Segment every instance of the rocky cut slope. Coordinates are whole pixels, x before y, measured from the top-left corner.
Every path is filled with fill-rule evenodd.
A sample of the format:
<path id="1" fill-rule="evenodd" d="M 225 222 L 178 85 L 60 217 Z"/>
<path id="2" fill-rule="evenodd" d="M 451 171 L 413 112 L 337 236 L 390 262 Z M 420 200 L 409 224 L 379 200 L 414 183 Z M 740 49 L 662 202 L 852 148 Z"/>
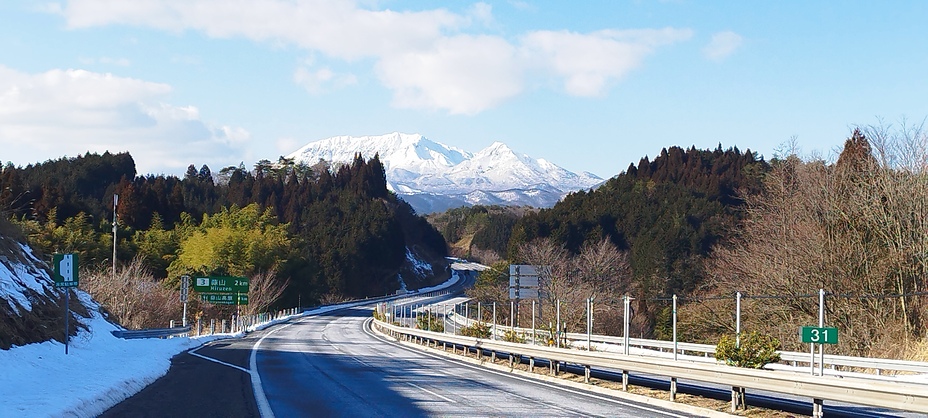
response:
<path id="1" fill-rule="evenodd" d="M 47 263 L 37 258 L 30 247 L 24 244 L 18 231 L 4 219 L 0 219 L 0 349 L 8 350 L 12 347 L 51 340 L 64 341 L 64 290 L 55 288 Z M 83 325 L 76 320 L 80 317 L 89 317 L 89 313 L 73 294 L 70 300 L 70 335 L 76 335 Z"/>

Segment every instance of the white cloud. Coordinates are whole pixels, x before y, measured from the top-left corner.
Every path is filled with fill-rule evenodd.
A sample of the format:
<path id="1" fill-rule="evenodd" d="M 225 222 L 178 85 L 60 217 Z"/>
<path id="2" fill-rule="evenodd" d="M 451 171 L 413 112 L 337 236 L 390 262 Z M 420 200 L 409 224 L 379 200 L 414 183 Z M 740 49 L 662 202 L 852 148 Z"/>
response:
<path id="1" fill-rule="evenodd" d="M 393 56 L 383 57 L 377 65 L 377 73 L 385 85 L 394 91 L 394 105 L 405 108 L 445 109 L 454 114 L 473 114 L 494 106 L 506 99 L 513 97 L 522 91 L 521 68 L 517 60 L 515 47 L 498 37 L 460 35 L 436 41 L 433 49 L 409 52 Z"/>
<path id="2" fill-rule="evenodd" d="M 536 72 L 554 75 L 563 81 L 563 88 L 569 94 L 580 96 L 603 95 L 609 86 L 623 78 L 659 47 L 690 38 L 691 31 L 671 28 L 652 30 L 606 30 L 585 34 L 563 31 L 535 31 L 512 40 L 497 36 L 462 33 L 471 25 L 494 26 L 492 6 L 478 1 L 461 15 L 442 9 L 410 12 L 368 9 L 366 4 L 343 0 L 267 0 L 259 2 L 216 0 L 132 0 L 71 0 L 60 10 L 70 28 L 83 28 L 117 24 L 148 27 L 179 33 L 186 30 L 196 30 L 215 38 L 244 38 L 273 45 L 291 45 L 332 58 L 353 62 L 370 59 L 381 82 L 393 92 L 393 106 L 405 108 L 440 109 L 455 114 L 476 114 L 523 92 L 526 76 Z M 352 75 L 338 74 L 326 66 L 303 65 L 294 70 L 293 80 L 311 93 L 358 82 Z"/>
<path id="3" fill-rule="evenodd" d="M 89 152 L 117 152 L 128 151 L 134 156 L 139 173 L 160 172 L 179 172 L 190 163 L 225 164 L 242 160 L 240 146 L 250 138 L 246 130 L 232 127 L 214 127 L 202 121 L 195 106 L 178 107 L 161 102 L 172 90 L 169 85 L 81 70 L 51 70 L 43 73 L 31 74 L 0 66 L 0 146 L 4 148 L 3 158 L 19 166 L 47 159 L 51 156 L 73 156 Z"/>
<path id="4" fill-rule="evenodd" d="M 522 37 L 523 51 L 530 60 L 564 79 L 564 88 L 567 93 L 577 96 L 595 96 L 603 94 L 610 81 L 619 81 L 632 70 L 640 66 L 647 55 L 651 54 L 656 47 L 688 39 L 692 36 L 691 31 L 669 28 L 658 30 L 605 30 L 586 34 L 564 31 L 537 31 L 529 33 Z"/>
<path id="5" fill-rule="evenodd" d="M 709 59 L 715 61 L 722 61 L 733 53 L 743 45 L 743 37 L 736 33 L 729 31 L 725 31 L 714 34 L 710 42 L 703 49 L 703 54 Z"/>
<path id="6" fill-rule="evenodd" d="M 427 45 L 448 29 L 453 29 L 467 22 L 466 18 L 442 9 L 419 12 L 403 12 L 367 10 L 358 8 L 353 2 L 340 0 L 304 0 L 300 1 L 268 0 L 263 1 L 191 0 L 183 1 L 161 0 L 71 0 L 63 10 L 69 28 L 85 28 L 115 24 L 143 26 L 175 32 L 191 29 L 201 31 L 212 37 L 221 38 L 242 37 L 258 41 L 279 41 L 322 52 L 330 56 L 347 59 L 381 55 L 400 49 Z"/>
<path id="7" fill-rule="evenodd" d="M 309 65 L 298 67 L 295 71 L 293 77 L 294 82 L 303 87 L 309 92 L 314 94 L 318 94 L 324 91 L 327 87 L 340 88 L 357 84 L 357 77 L 352 74 L 337 74 L 327 67 L 316 69 Z"/>
<path id="8" fill-rule="evenodd" d="M 480 2 L 476 3 L 470 8 L 469 13 L 476 21 L 481 23 L 485 26 L 492 26 L 494 23 L 494 18 L 492 12 L 492 6 L 486 3 Z"/>

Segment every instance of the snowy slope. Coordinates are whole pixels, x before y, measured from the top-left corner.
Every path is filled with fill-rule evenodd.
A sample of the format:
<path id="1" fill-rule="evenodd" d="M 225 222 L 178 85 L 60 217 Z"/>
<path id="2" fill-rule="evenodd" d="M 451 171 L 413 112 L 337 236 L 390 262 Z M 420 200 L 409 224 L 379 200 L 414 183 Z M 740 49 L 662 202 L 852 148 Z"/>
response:
<path id="1" fill-rule="evenodd" d="M 550 207 L 567 193 L 596 186 L 604 180 L 589 173 L 575 174 L 545 160 L 518 153 L 499 141 L 474 154 L 430 140 L 419 134 L 392 133 L 387 135 L 358 137 L 340 136 L 313 142 L 287 156 L 311 165 L 321 159 L 334 163 L 350 163 L 358 152 L 365 158 L 370 158 L 377 154 L 384 165 L 389 188 L 409 202 L 421 214 L 464 205 L 484 204 L 527 205 L 539 207 Z"/>

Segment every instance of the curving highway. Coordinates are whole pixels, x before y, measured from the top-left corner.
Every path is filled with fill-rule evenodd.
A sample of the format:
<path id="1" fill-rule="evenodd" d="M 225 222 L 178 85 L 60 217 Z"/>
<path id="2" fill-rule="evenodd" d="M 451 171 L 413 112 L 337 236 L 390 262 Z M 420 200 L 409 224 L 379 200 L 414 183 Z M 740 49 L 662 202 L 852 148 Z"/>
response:
<path id="1" fill-rule="evenodd" d="M 274 416 L 353 416 L 405 417 L 426 416 L 537 416 L 682 417 L 687 415 L 615 398 L 583 392 L 492 371 L 407 348 L 370 331 L 364 324 L 371 316 L 371 309 L 354 308 L 327 315 L 307 317 L 269 331 L 256 354 L 256 363 L 267 405 Z"/>

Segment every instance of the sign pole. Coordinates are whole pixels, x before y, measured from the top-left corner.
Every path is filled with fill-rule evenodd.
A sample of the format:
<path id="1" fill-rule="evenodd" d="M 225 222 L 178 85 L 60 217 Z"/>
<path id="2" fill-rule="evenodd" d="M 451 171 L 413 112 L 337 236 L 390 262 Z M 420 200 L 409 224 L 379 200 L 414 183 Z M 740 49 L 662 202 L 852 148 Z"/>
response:
<path id="1" fill-rule="evenodd" d="M 69 351 L 69 297 L 70 291 L 66 287 L 65 292 L 65 354 L 67 355 Z"/>
<path id="2" fill-rule="evenodd" d="M 116 268 L 117 234 L 117 221 L 118 223 L 117 214 L 118 194 L 114 194 L 113 209 L 113 226 L 112 230 L 113 234 L 113 254 L 112 267 L 114 283 L 116 279 Z"/>
<path id="3" fill-rule="evenodd" d="M 532 344 L 534 345 L 536 344 L 535 323 L 536 311 L 535 304 L 535 300 L 532 300 Z"/>
<path id="4" fill-rule="evenodd" d="M 824 313 L 825 293 L 824 289 L 820 289 L 819 296 L 819 328 L 824 328 Z M 819 370 L 819 375 L 824 377 L 824 344 L 819 344 L 820 357 Z"/>

